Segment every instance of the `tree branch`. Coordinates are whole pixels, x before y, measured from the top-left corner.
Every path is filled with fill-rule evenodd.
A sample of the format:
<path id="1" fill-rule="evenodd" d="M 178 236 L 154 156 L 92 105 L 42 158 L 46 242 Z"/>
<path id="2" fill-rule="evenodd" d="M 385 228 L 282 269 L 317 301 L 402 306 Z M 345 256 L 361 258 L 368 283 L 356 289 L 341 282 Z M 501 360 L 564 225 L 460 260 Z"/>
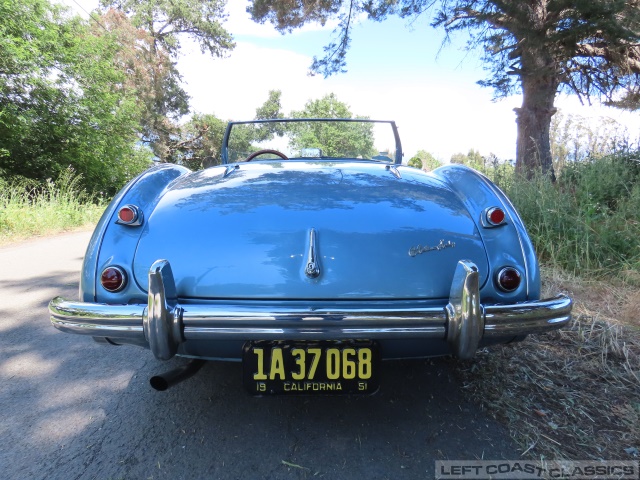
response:
<path id="1" fill-rule="evenodd" d="M 630 45 L 625 48 L 626 52 L 617 52 L 610 50 L 608 42 L 601 42 L 586 44 L 576 44 L 575 57 L 592 58 L 601 58 L 609 62 L 613 62 L 616 57 L 621 57 L 622 66 L 626 66 L 630 73 L 640 74 L 640 45 Z"/>

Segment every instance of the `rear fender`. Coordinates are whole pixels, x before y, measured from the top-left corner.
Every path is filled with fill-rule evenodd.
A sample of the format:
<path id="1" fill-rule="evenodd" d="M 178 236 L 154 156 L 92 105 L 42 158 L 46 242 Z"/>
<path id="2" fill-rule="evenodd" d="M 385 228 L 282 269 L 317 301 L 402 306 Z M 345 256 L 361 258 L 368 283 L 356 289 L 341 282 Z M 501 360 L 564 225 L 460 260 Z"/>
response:
<path id="1" fill-rule="evenodd" d="M 539 268 L 534 248 L 523 223 L 514 206 L 502 191 L 484 175 L 464 165 L 447 165 L 433 170 L 432 174 L 446 182 L 465 205 L 475 221 L 486 248 L 490 267 L 489 277 L 494 279 L 498 269 L 504 266 L 513 266 L 523 271 L 525 280 L 516 291 L 509 293 L 503 292 L 496 287 L 493 281 L 487 282 L 480 292 L 484 302 L 489 301 L 497 303 L 510 303 L 515 301 L 538 300 L 541 293 Z M 505 225 L 492 228 L 483 227 L 481 218 L 487 207 L 499 206 L 506 212 Z"/>
<path id="2" fill-rule="evenodd" d="M 106 265 L 117 265 L 123 268 L 129 279 L 134 279 L 130 268 L 142 228 L 116 224 L 117 213 L 121 206 L 129 204 L 136 205 L 146 218 L 152 212 L 159 200 L 173 181 L 191 171 L 187 168 L 171 164 L 158 164 L 145 171 L 128 183 L 114 198 L 106 208 L 92 235 L 84 258 L 80 282 L 80 300 L 85 302 L 124 303 L 123 298 L 128 301 L 139 300 L 146 304 L 146 292 L 142 292 L 133 281 L 129 281 L 124 290 L 115 294 L 107 292 L 98 283 L 98 274 Z"/>

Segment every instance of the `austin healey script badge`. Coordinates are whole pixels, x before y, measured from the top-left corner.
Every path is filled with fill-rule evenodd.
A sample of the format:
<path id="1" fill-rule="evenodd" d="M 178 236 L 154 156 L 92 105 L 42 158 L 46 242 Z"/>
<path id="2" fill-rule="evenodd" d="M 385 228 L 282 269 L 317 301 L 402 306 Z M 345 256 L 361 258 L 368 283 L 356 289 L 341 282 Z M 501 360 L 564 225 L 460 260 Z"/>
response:
<path id="1" fill-rule="evenodd" d="M 409 256 L 414 257 L 420 254 L 432 251 L 439 251 L 447 248 L 451 248 L 455 247 L 455 243 L 450 241 L 445 242 L 444 240 L 440 240 L 439 244 L 435 246 L 429 247 L 431 246 L 424 246 L 418 245 L 414 247 L 410 248 L 408 252 Z"/>

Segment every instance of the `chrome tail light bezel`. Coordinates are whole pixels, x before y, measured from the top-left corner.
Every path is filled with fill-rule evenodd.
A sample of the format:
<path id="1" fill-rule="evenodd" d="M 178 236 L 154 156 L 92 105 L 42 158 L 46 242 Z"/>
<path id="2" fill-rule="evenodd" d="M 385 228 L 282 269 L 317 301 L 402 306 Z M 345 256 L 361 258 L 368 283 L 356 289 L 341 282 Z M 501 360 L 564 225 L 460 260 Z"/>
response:
<path id="1" fill-rule="evenodd" d="M 117 218 L 116 223 L 121 225 L 130 226 L 138 226 L 142 225 L 144 218 L 143 213 L 141 209 L 135 205 L 129 204 L 119 207 L 117 214 Z M 124 219 L 121 217 L 121 213 L 126 211 L 131 212 L 132 216 L 131 220 Z"/>

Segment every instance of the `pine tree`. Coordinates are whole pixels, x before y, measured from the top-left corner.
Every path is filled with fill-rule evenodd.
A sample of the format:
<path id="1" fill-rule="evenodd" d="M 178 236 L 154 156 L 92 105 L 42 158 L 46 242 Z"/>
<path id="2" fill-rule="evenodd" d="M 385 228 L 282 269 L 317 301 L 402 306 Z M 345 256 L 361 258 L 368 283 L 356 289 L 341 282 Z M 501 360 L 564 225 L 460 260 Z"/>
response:
<path id="1" fill-rule="evenodd" d="M 574 93 L 587 103 L 595 99 L 612 106 L 635 109 L 640 107 L 640 0 L 321 0 L 310 2 L 303 0 L 254 0 L 248 10 L 257 22 L 272 22 L 282 33 L 312 21 L 323 23 L 330 19 L 338 19 L 337 40 L 326 46 L 324 57 L 314 59 L 312 70 L 325 76 L 344 71 L 354 20 L 365 12 L 371 20 L 381 21 L 393 15 L 411 19 L 424 14 L 432 14 L 432 26 L 444 28 L 446 35 L 462 30 L 469 33 L 469 48 L 482 48 L 489 76 L 478 83 L 494 89 L 496 98 L 518 93 L 523 95 L 522 106 L 516 110 L 518 131 L 517 137 L 516 170 L 531 176 L 536 170 L 554 175 L 549 136 L 551 119 L 556 111 L 554 104 L 558 92 Z"/>

